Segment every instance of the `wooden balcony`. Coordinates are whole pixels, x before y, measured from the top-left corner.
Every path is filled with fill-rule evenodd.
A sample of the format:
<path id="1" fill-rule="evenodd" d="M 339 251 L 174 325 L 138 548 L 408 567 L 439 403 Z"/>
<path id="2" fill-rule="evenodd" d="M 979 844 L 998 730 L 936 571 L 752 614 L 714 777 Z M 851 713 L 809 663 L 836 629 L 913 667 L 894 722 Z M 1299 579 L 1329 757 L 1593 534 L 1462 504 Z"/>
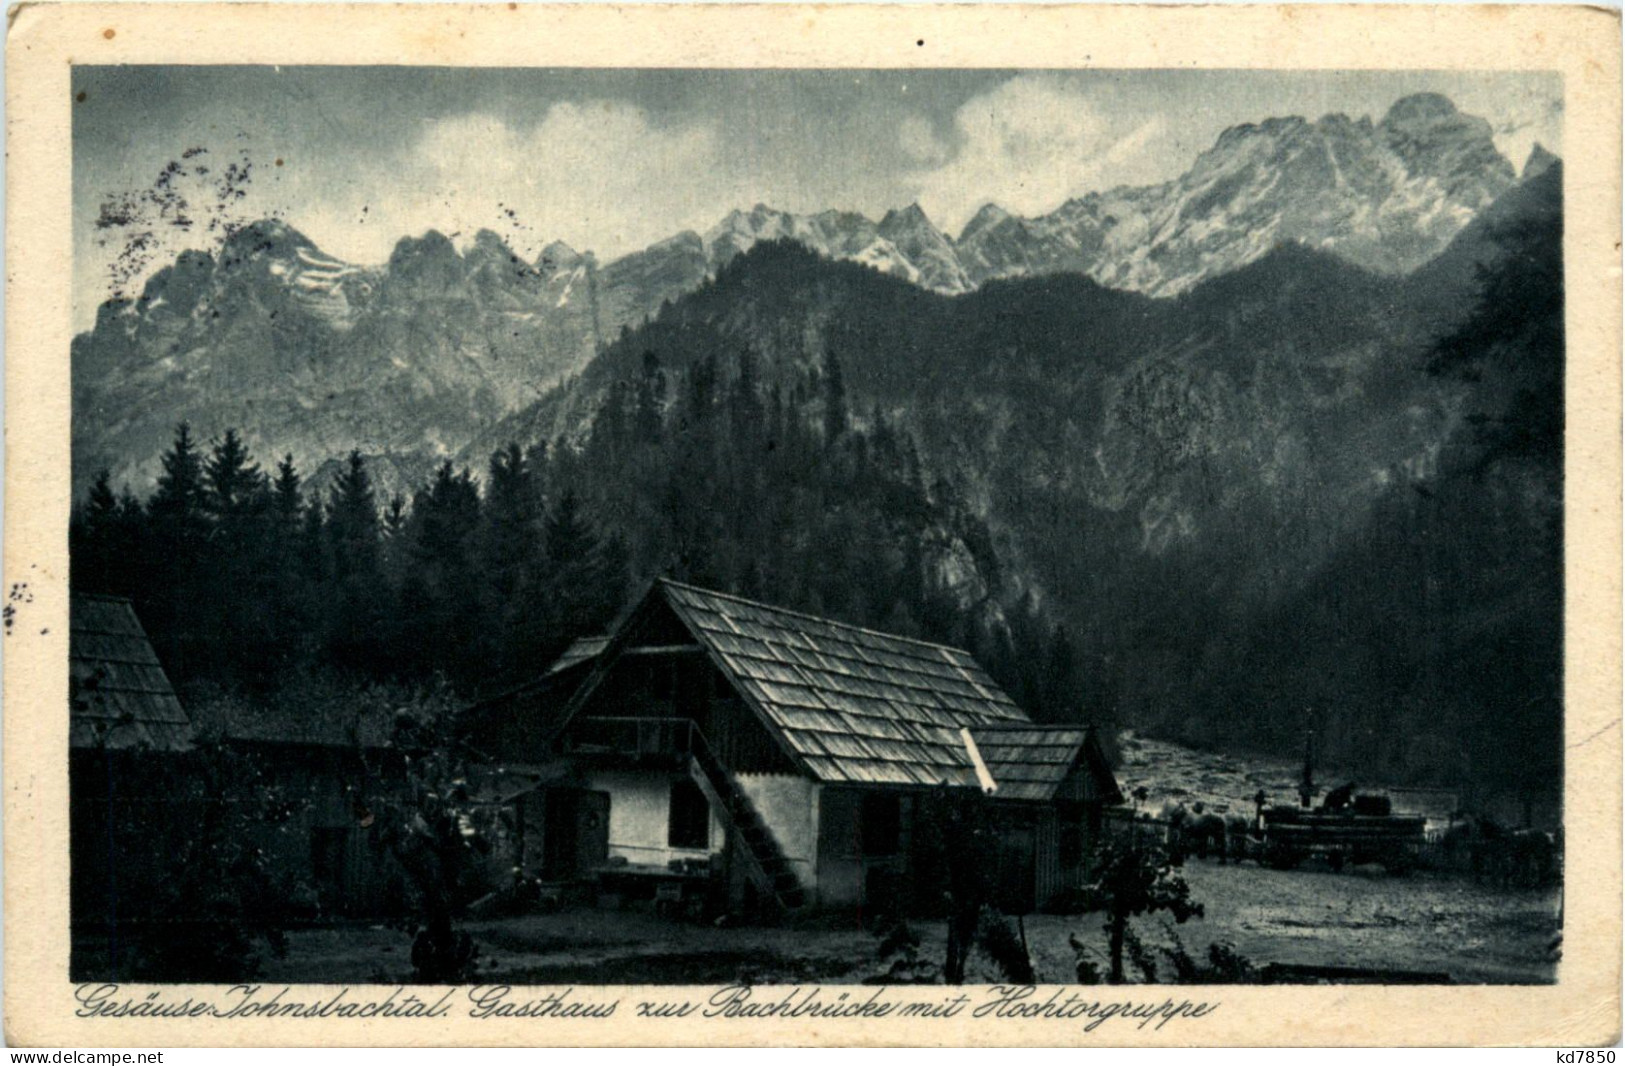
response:
<path id="1" fill-rule="evenodd" d="M 691 719 L 672 717 L 593 717 L 578 719 L 569 726 L 563 738 L 564 753 L 608 765 L 656 765 L 677 768 L 685 766 L 694 746 L 695 723 Z"/>

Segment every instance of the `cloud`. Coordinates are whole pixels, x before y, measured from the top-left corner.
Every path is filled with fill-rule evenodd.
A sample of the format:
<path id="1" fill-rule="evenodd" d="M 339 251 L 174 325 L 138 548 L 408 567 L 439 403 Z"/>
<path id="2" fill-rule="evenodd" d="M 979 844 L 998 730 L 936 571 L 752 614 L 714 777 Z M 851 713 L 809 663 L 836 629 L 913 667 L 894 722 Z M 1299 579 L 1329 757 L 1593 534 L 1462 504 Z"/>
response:
<path id="1" fill-rule="evenodd" d="M 922 204 L 938 223 L 955 232 L 989 198 L 1018 213 L 1035 214 L 1052 210 L 1069 197 L 1081 194 L 1151 150 L 1168 129 L 1159 115 L 1127 125 L 1123 116 L 1110 113 L 1077 81 L 1058 74 L 1020 75 L 964 103 L 955 113 L 951 154 L 938 165 L 920 168 L 913 176 Z"/>
<path id="2" fill-rule="evenodd" d="M 331 242 L 335 253 L 377 261 L 398 236 L 433 228 L 468 239 L 480 228 L 494 229 L 522 254 L 532 256 L 553 239 L 611 258 L 668 236 L 677 229 L 708 224 L 715 208 L 720 140 L 714 128 L 699 123 L 663 127 L 639 107 L 614 100 L 553 103 L 534 125 L 522 126 L 489 114 L 470 113 L 429 121 L 414 142 L 367 185 L 373 192 L 365 233 L 354 223 L 360 204 L 325 205 L 325 210 L 307 212 L 330 222 L 332 232 L 311 235 L 320 242 Z"/>
<path id="3" fill-rule="evenodd" d="M 949 150 L 947 145 L 940 139 L 931 121 L 919 115 L 908 115 L 901 122 L 898 133 L 898 144 L 907 158 L 917 165 L 939 165 L 947 159 Z"/>
<path id="4" fill-rule="evenodd" d="M 1561 100 L 1515 100 L 1494 128 L 1493 135 L 1497 148 L 1521 171 L 1535 145 L 1539 144 L 1550 152 L 1562 154 L 1562 138 L 1563 108 Z"/>

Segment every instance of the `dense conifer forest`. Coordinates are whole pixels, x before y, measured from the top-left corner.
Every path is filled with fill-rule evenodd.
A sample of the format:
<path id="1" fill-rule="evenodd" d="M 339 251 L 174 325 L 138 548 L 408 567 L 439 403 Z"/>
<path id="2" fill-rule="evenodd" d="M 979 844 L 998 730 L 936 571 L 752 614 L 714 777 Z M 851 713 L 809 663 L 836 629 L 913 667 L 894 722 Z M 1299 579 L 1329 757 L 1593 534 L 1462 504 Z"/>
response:
<path id="1" fill-rule="evenodd" d="M 676 382 L 649 351 L 636 376 L 616 383 L 584 440 L 498 448 L 480 473 L 445 462 L 411 495 L 380 499 L 361 453 L 352 453 L 328 486 L 314 490 L 288 457 L 267 469 L 233 430 L 207 443 L 179 425 L 152 495 L 117 494 L 104 474 L 74 511 L 71 533 L 75 588 L 131 596 L 171 675 L 184 688 L 268 695 L 314 678 L 353 684 L 445 682 L 469 700 L 533 678 L 575 637 L 604 631 L 653 577 L 664 575 L 880 629 L 970 648 L 1035 715 L 1067 721 L 1081 714 L 1080 668 L 1065 628 L 1047 625 L 1030 599 L 1003 611 L 1012 594 L 985 529 L 944 480 L 927 485 L 912 438 L 875 413 L 852 412 L 837 356 L 789 381 L 763 382 L 757 358 L 746 348 L 728 359 L 706 358 Z"/>

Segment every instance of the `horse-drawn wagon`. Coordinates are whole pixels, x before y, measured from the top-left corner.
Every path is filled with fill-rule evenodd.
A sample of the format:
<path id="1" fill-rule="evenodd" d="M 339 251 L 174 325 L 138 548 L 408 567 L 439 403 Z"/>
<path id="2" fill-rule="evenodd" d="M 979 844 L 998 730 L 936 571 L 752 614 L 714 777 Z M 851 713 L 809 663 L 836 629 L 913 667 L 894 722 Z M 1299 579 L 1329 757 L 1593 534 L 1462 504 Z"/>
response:
<path id="1" fill-rule="evenodd" d="M 1267 807 L 1262 813 L 1262 860 L 1278 868 L 1292 868 L 1312 856 L 1323 857 L 1334 871 L 1348 864 L 1379 863 L 1391 872 L 1402 872 L 1417 866 L 1425 839 L 1425 818 L 1418 816 L 1398 815 L 1369 809 L 1367 814 L 1353 807 L 1336 810 L 1316 810 L 1282 805 Z"/>

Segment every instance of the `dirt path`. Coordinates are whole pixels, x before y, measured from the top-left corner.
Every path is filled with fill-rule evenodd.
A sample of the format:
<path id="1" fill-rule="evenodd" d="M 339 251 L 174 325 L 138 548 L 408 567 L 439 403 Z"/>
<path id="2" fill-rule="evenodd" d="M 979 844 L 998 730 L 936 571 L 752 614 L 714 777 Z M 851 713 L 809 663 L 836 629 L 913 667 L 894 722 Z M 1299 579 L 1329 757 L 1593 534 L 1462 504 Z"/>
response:
<path id="1" fill-rule="evenodd" d="M 1414 876 L 1398 879 L 1364 867 L 1342 874 L 1313 870 L 1281 871 L 1253 866 L 1191 861 L 1183 868 L 1194 898 L 1205 904 L 1206 916 L 1173 928 L 1193 956 L 1204 956 L 1210 942 L 1227 942 L 1256 964 L 1279 963 L 1344 966 L 1448 973 L 1453 981 L 1468 983 L 1550 983 L 1556 976 L 1549 945 L 1557 930 L 1557 891 L 1505 892 L 1458 880 Z M 1086 945 L 1105 944 L 1099 916 L 1064 918 L 1040 916 L 1027 920 L 1029 943 L 1045 977 L 1059 979 L 1071 970 L 1072 952 L 1066 945 L 1066 932 L 1075 930 Z M 1137 922 L 1141 937 L 1152 944 L 1169 941 L 1162 920 Z"/>
<path id="2" fill-rule="evenodd" d="M 1420 876 L 1397 878 L 1363 868 L 1343 874 L 1312 870 L 1283 871 L 1192 860 L 1183 868 L 1194 898 L 1204 903 L 1207 916 L 1174 929 L 1192 955 L 1202 957 L 1212 942 L 1227 942 L 1258 966 L 1272 962 L 1442 972 L 1465 983 L 1546 983 L 1556 978 L 1549 945 L 1557 929 L 1557 892 L 1502 892 L 1462 881 Z M 641 911 L 584 909 L 467 924 L 481 949 L 480 981 L 518 984 L 631 983 L 856 983 L 882 972 L 876 937 L 860 928 L 855 917 L 827 916 L 814 925 L 795 928 L 725 928 L 671 922 Z M 410 938 L 403 932 L 375 927 L 295 931 L 287 959 L 266 961 L 266 980 L 399 981 L 410 979 Z M 1072 934 L 1094 951 L 1097 965 L 1106 969 L 1102 915 L 1033 916 L 1024 919 L 1028 943 L 1042 983 L 1070 983 L 1075 979 L 1074 954 L 1067 941 Z M 940 922 L 916 922 L 925 958 L 942 959 L 947 933 Z M 1161 920 L 1154 918 L 1136 923 L 1141 938 L 1153 946 L 1172 942 Z M 998 981 L 1001 976 L 978 956 L 967 975 L 974 982 Z"/>

